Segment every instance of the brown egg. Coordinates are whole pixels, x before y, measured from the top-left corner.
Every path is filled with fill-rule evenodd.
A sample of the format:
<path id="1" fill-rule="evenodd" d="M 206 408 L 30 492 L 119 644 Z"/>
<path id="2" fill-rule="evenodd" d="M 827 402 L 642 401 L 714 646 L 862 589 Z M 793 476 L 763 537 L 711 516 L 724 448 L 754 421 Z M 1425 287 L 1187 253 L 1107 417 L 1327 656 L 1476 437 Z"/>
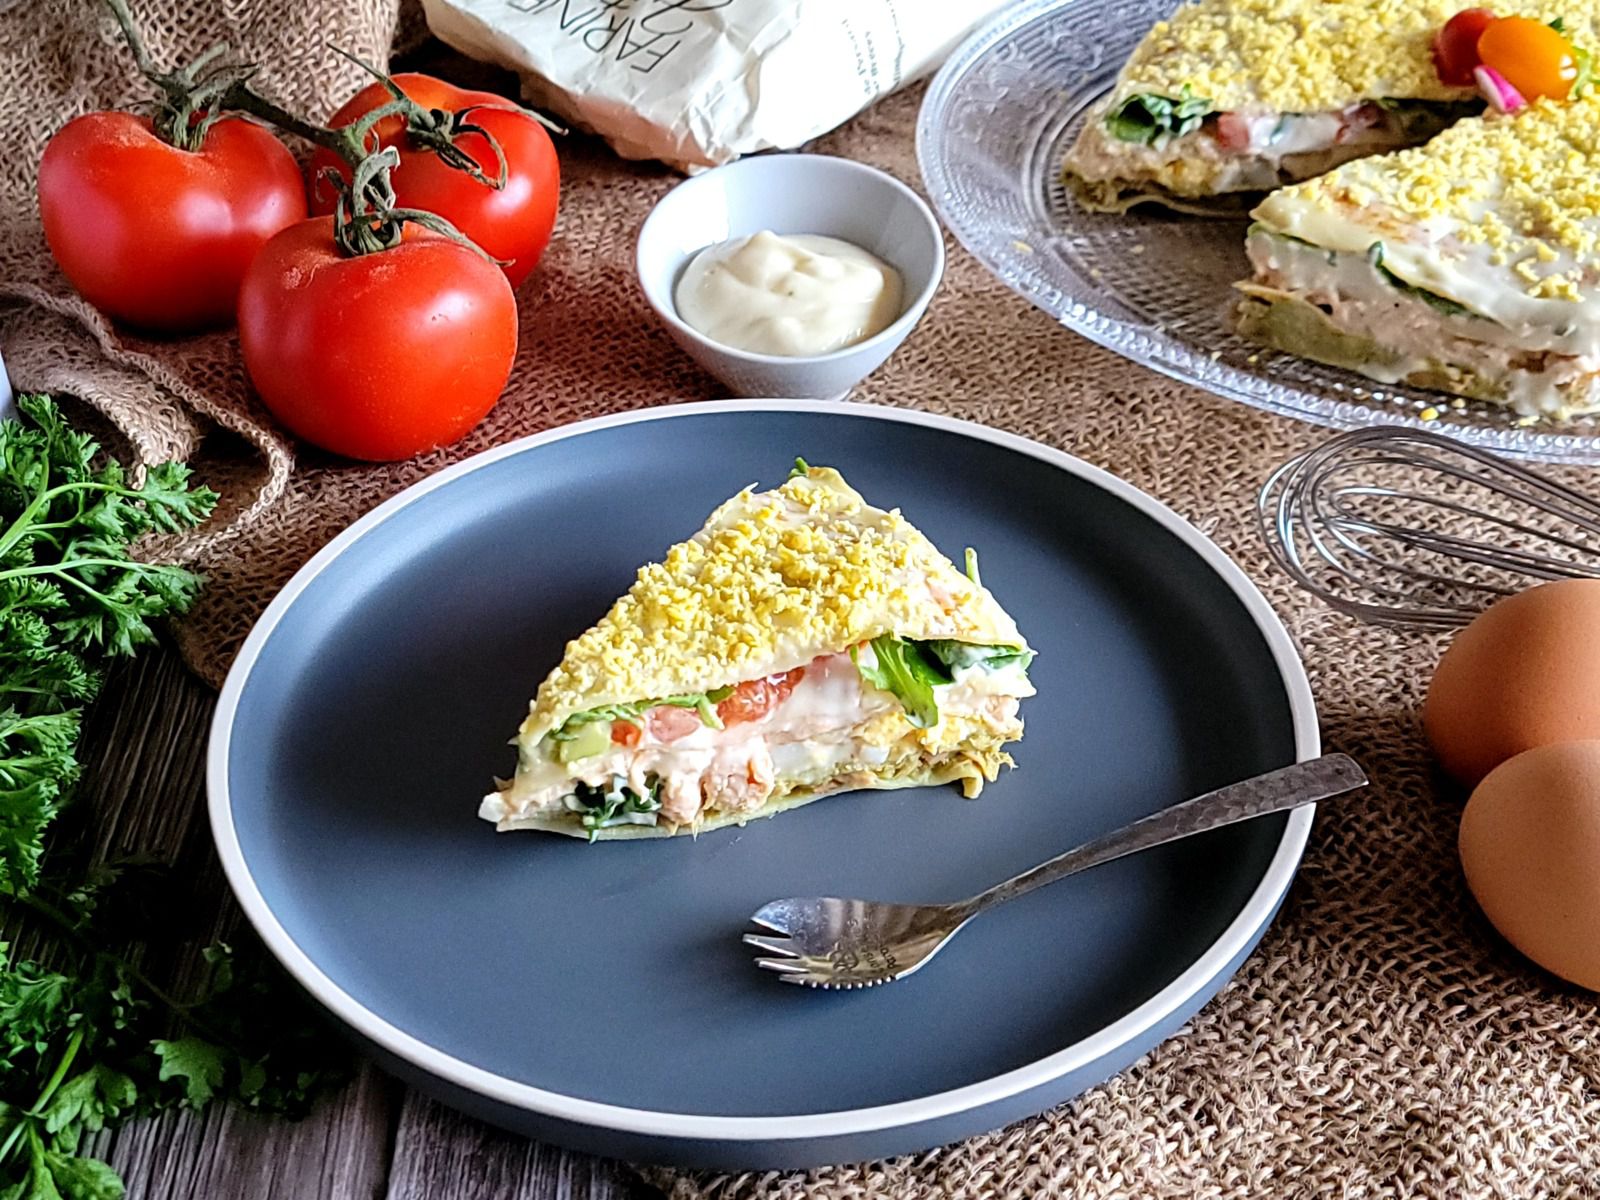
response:
<path id="1" fill-rule="evenodd" d="M 1498 765 L 1524 750 L 1556 742 L 1600 737 L 1600 580 L 1571 580 L 1544 584 L 1497 602 L 1463 629 L 1442 657 L 1427 694 L 1423 717 L 1426 733 L 1444 769 L 1463 782 L 1473 786 Z"/>
<path id="2" fill-rule="evenodd" d="M 1600 739 L 1559 743 L 1525 751 L 1493 770 L 1471 795 L 1460 825 L 1459 852 L 1468 885 L 1492 924 L 1521 952 L 1550 971 L 1585 988 L 1600 991 Z"/>

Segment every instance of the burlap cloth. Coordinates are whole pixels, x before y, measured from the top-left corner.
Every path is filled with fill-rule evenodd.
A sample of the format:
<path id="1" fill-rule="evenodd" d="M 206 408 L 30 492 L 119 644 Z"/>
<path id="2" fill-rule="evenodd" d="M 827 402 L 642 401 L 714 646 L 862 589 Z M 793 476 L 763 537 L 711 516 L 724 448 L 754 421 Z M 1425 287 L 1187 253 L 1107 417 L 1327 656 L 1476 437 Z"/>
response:
<path id="1" fill-rule="evenodd" d="M 811 1173 L 720 1178 L 651 1171 L 675 1198 L 1149 1196 L 1600 1197 L 1600 1053 L 1594 1000 L 1528 966 L 1493 935 L 1466 896 L 1453 853 L 1460 798 L 1435 779 L 1417 731 L 1416 710 L 1439 645 L 1433 637 L 1368 628 L 1324 610 L 1271 570 L 1249 519 L 1254 489 L 1270 467 L 1323 434 L 1175 385 L 1076 338 L 1003 288 L 953 244 L 946 281 L 919 330 L 855 398 L 971 418 L 1046 441 L 1113 470 L 1193 519 L 1251 572 L 1289 624 L 1306 658 L 1329 745 L 1355 753 L 1375 778 L 1369 799 L 1322 814 L 1286 911 L 1235 980 L 1191 1025 L 1121 1077 L 1044 1116 L 926 1156 Z M 445 463 L 519 435 L 609 411 L 720 395 L 658 329 L 635 284 L 630 258 L 639 221 L 675 179 L 659 169 L 622 164 L 593 142 L 564 142 L 562 218 L 555 244 L 521 294 L 521 352 L 508 390 L 489 420 L 460 446 L 403 465 L 354 467 L 289 443 L 251 399 L 229 334 L 157 343 L 113 331 L 71 293 L 45 253 L 34 212 L 33 176 L 46 132 L 71 115 L 140 95 L 96 0 L 0 0 L 1 296 L 0 343 L 18 386 L 71 392 L 103 411 L 146 459 L 185 455 L 228 494 L 219 519 L 180 548 L 211 580 L 201 607 L 175 632 L 196 673 L 216 684 L 258 611 L 303 559 L 363 511 Z M 262 83 L 283 100 L 321 116 L 355 85 L 358 74 L 324 49 L 325 38 L 374 59 L 418 26 L 393 0 L 310 0 L 305 4 L 139 2 L 158 59 L 224 35 L 264 65 Z M 911 133 L 919 96 L 886 101 L 814 148 L 871 162 L 918 186 Z"/>

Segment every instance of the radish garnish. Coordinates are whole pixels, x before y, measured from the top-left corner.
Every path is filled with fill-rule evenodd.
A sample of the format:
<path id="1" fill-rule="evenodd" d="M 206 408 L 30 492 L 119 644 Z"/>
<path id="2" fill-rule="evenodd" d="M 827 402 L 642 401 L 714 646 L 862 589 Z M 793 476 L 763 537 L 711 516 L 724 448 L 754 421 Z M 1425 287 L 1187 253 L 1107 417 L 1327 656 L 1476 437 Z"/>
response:
<path id="1" fill-rule="evenodd" d="M 1479 64 L 1473 71 L 1473 76 L 1479 90 L 1489 104 L 1500 114 L 1513 113 L 1526 105 L 1527 101 L 1505 77 L 1493 68 Z"/>

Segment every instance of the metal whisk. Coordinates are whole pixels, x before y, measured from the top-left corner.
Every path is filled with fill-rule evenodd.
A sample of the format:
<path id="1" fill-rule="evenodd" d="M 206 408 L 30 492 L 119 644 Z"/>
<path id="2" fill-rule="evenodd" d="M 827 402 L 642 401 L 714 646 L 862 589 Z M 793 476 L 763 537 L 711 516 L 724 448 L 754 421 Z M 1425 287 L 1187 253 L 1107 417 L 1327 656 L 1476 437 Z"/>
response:
<path id="1" fill-rule="evenodd" d="M 1438 627 L 1463 625 L 1496 599 L 1545 580 L 1600 576 L 1600 501 L 1518 464 L 1443 435 L 1396 426 L 1379 426 L 1344 432 L 1275 470 L 1258 493 L 1258 514 L 1264 538 L 1277 563 L 1305 588 L 1335 608 L 1372 622 Z"/>

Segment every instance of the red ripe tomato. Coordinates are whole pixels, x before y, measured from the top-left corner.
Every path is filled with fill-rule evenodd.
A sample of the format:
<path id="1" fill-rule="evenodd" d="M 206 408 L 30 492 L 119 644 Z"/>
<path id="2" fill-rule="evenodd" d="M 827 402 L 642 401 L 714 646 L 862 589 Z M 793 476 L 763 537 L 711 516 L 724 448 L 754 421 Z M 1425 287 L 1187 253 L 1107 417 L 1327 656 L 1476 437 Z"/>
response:
<path id="1" fill-rule="evenodd" d="M 454 112 L 474 108 L 467 121 L 488 131 L 500 145 L 508 169 L 505 186 L 497 190 L 446 164 L 436 153 L 412 145 L 401 116 L 384 119 L 375 128 L 381 146 L 396 146 L 401 152 L 401 163 L 391 174 L 397 206 L 421 209 L 441 215 L 496 259 L 504 261 L 506 276 L 515 288 L 535 268 L 549 241 L 556 221 L 559 193 L 559 166 L 552 140 L 539 121 L 501 96 L 463 89 L 424 74 L 402 73 L 393 81 L 424 109 Z M 309 164 L 312 212 L 333 213 L 337 193 L 322 174 L 331 167 L 348 181 L 350 168 L 328 150 L 318 149 Z M 329 119 L 333 127 L 345 126 L 393 99 L 377 81 L 358 92 Z M 484 136 L 464 133 L 455 142 L 493 180 L 499 165 Z"/>
<path id="2" fill-rule="evenodd" d="M 1474 83 L 1474 69 L 1481 64 L 1478 47 L 1479 40 L 1486 28 L 1496 19 L 1493 13 L 1484 8 L 1474 8 L 1457 13 L 1438 31 L 1433 46 L 1433 59 L 1439 79 L 1444 84 L 1455 87 L 1472 87 Z"/>
<path id="3" fill-rule="evenodd" d="M 245 367 L 264 405 L 294 434 L 322 448 L 347 457 L 373 461 L 399 460 L 461 439 L 493 407 L 507 380 L 518 341 L 515 297 L 502 273 L 474 250 L 444 236 L 407 225 L 401 245 L 374 253 L 346 257 L 334 245 L 332 218 L 314 218 L 289 227 L 266 244 L 245 275 L 239 298 L 238 330 Z"/>
<path id="4" fill-rule="evenodd" d="M 726 726 L 759 720 L 784 700 L 795 688 L 806 672 L 803 666 L 785 673 L 779 673 L 742 683 L 736 687 L 733 693 L 717 705 L 718 716 Z"/>
<path id="5" fill-rule="evenodd" d="M 306 217 L 306 203 L 297 165 L 289 150 L 269 131 L 245 119 L 223 118 L 210 127 L 198 152 L 179 149 L 160 139 L 147 116 L 108 111 L 86 114 L 66 124 L 47 144 L 38 171 L 38 194 L 45 237 L 62 272 L 87 300 L 114 318 L 148 330 L 178 334 L 232 322 L 243 275 L 260 247 L 277 232 Z"/>
<path id="6" fill-rule="evenodd" d="M 638 745 L 642 736 L 640 728 L 628 720 L 617 720 L 612 723 L 611 730 L 611 740 L 612 744 L 628 748 Z"/>

